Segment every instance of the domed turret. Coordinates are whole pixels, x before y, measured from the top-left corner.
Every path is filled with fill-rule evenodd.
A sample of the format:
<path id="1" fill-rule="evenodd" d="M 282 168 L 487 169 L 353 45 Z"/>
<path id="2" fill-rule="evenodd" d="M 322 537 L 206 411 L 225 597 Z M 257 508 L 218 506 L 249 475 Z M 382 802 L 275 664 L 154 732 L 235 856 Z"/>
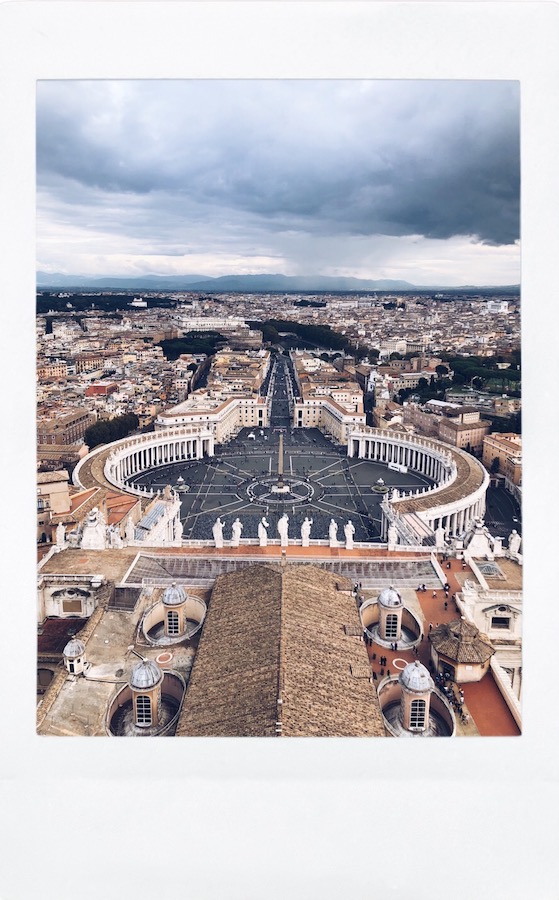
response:
<path id="1" fill-rule="evenodd" d="M 155 661 L 149 660 L 143 660 L 135 665 L 131 674 L 129 683 L 131 688 L 139 691 L 150 690 L 161 682 L 163 675 L 162 671 Z"/>
<path id="2" fill-rule="evenodd" d="M 186 598 L 186 593 L 181 586 L 177 586 L 176 582 L 173 582 L 170 586 L 165 589 L 162 597 L 162 601 L 165 606 L 178 606 L 184 602 Z"/>
<path id="3" fill-rule="evenodd" d="M 382 590 L 378 598 L 379 605 L 388 608 L 399 608 L 404 604 L 399 593 L 391 586 Z"/>
<path id="4" fill-rule="evenodd" d="M 63 652 L 64 663 L 67 669 L 70 674 L 80 674 L 83 672 L 85 660 L 85 643 L 74 637 L 65 645 Z"/>
<path id="5" fill-rule="evenodd" d="M 69 659 L 75 659 L 84 655 L 85 651 L 85 644 L 80 640 L 74 637 L 64 646 L 63 655 Z"/>
<path id="6" fill-rule="evenodd" d="M 155 661 L 144 659 L 133 667 L 129 681 L 129 685 L 132 691 L 133 698 L 134 718 L 135 725 L 140 728 L 146 728 L 159 725 L 161 702 L 161 686 L 163 679 L 163 672 Z"/>
<path id="7" fill-rule="evenodd" d="M 381 640 L 391 642 L 401 640 L 401 632 L 403 605 L 402 596 L 391 586 L 381 591 L 378 598 L 379 614 L 379 635 Z"/>
<path id="8" fill-rule="evenodd" d="M 406 730 L 412 732 L 424 732 L 429 726 L 429 710 L 431 693 L 434 689 L 434 683 L 427 669 L 417 660 L 406 666 L 399 676 L 399 680 L 402 693 L 400 711 L 401 722 Z"/>
<path id="9" fill-rule="evenodd" d="M 423 693 L 434 690 L 434 683 L 426 667 L 419 662 L 419 659 L 407 665 L 401 673 L 399 677 L 400 683 L 406 689 L 415 693 Z"/>

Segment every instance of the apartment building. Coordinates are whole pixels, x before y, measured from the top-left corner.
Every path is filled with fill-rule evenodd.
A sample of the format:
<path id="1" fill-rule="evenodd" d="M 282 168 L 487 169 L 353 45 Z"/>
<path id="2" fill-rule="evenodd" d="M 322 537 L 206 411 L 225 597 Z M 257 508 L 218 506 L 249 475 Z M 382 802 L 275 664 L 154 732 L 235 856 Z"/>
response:
<path id="1" fill-rule="evenodd" d="M 504 475 L 506 480 L 517 486 L 522 483 L 522 440 L 521 435 L 513 433 L 495 433 L 486 435 L 483 442 L 482 455 L 482 462 L 490 472 L 495 465 L 494 461 L 498 460 L 498 472 Z"/>

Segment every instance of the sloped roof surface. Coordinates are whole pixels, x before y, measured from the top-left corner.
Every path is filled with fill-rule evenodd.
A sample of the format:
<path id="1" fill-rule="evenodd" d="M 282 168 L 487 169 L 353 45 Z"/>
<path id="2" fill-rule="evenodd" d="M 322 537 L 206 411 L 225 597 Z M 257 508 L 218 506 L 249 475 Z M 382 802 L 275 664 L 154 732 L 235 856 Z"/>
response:
<path id="1" fill-rule="evenodd" d="M 335 589 L 340 579 L 314 566 L 257 565 L 244 570 L 223 575 L 217 578 L 176 735 L 285 736 L 384 735 L 384 726 L 375 690 L 369 679 L 355 676 L 368 664 L 366 649 L 361 640 L 346 633 L 346 624 L 360 626 L 356 604 L 351 595 Z"/>

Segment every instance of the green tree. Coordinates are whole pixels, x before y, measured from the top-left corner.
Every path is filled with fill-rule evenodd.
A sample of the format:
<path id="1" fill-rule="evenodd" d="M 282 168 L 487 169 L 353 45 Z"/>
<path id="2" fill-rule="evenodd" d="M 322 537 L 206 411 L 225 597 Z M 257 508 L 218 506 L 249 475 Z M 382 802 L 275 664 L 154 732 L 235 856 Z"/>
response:
<path id="1" fill-rule="evenodd" d="M 84 441 L 91 451 L 97 446 L 121 439 L 125 437 L 137 428 L 139 424 L 139 419 L 135 414 L 129 413 L 122 416 L 109 420 L 101 420 L 95 423 L 86 430 L 84 436 Z"/>

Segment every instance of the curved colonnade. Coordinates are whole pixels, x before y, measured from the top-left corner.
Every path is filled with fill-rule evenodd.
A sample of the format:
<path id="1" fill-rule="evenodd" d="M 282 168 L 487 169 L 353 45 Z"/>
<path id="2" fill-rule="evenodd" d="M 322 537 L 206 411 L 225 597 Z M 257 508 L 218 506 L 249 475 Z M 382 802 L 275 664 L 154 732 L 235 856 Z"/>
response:
<path id="1" fill-rule="evenodd" d="M 471 455 L 441 442 L 401 432 L 388 431 L 364 426 L 349 432 L 347 456 L 406 467 L 434 481 L 434 486 L 403 492 L 395 490 L 383 502 L 382 538 L 390 543 L 390 526 L 394 525 L 400 544 L 419 544 L 439 529 L 443 529 L 446 537 L 459 536 L 469 529 L 475 519 L 484 515 L 486 490 L 489 485 L 489 475 L 483 466 Z M 80 462 L 74 471 L 73 482 L 83 488 L 95 486 L 113 487 L 140 497 L 152 497 L 156 493 L 148 487 L 133 487 L 126 480 L 156 466 L 214 456 L 215 435 L 211 426 L 193 424 L 128 438 L 97 448 Z"/>
<path id="2" fill-rule="evenodd" d="M 394 525 L 401 541 L 407 543 L 420 535 L 417 519 L 432 532 L 443 528 L 446 537 L 459 536 L 469 529 L 476 518 L 483 517 L 485 510 L 485 497 L 489 482 L 489 475 L 481 463 L 466 452 L 441 442 L 406 433 L 363 427 L 350 432 L 348 439 L 348 456 L 402 466 L 434 480 L 434 486 L 403 493 L 396 492 L 383 503 L 383 536 L 385 540 L 390 524 Z"/>
<path id="3" fill-rule="evenodd" d="M 215 438 L 213 430 L 209 427 L 193 425 L 169 429 L 128 438 L 95 449 L 76 466 L 73 477 L 75 483 L 84 488 L 92 486 L 91 479 L 87 477 L 88 472 L 98 484 L 101 472 L 99 463 L 95 473 L 92 465 L 87 466 L 94 455 L 98 455 L 102 470 L 103 480 L 109 485 L 131 494 L 143 497 L 152 497 L 157 492 L 147 487 L 136 487 L 127 483 L 127 479 L 149 469 L 173 463 L 199 459 L 214 456 Z"/>

